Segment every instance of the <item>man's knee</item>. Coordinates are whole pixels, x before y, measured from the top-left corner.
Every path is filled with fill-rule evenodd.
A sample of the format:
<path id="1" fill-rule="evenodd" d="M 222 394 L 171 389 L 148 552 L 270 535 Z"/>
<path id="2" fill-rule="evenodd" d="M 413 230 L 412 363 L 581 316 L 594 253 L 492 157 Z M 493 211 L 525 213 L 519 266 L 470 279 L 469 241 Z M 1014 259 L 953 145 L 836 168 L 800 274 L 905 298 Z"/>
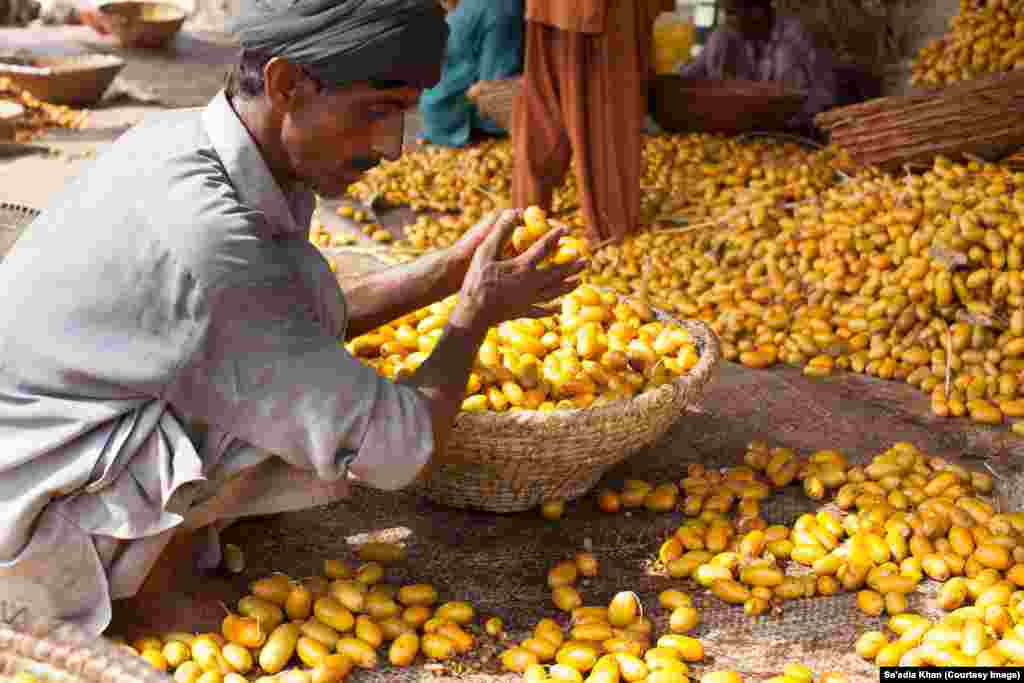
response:
<path id="1" fill-rule="evenodd" d="M 313 497 L 313 506 L 325 505 L 337 502 L 345 499 L 349 497 L 351 490 L 349 481 L 344 478 L 331 482 L 321 481 L 319 486 L 315 489 Z"/>

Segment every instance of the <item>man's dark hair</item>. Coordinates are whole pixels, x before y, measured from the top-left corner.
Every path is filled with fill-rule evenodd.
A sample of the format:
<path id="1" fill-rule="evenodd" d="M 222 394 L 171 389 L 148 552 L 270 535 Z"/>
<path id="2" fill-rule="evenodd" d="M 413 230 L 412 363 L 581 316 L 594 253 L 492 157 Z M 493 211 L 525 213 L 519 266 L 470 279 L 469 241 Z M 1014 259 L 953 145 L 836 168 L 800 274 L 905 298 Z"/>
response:
<path id="1" fill-rule="evenodd" d="M 230 98 L 252 99 L 261 96 L 264 91 L 264 81 L 263 72 L 272 55 L 261 52 L 249 50 L 243 50 L 238 61 L 227 74 L 225 89 L 226 95 Z M 371 87 L 381 90 L 400 88 L 407 85 L 400 81 L 374 79 L 369 81 Z M 323 91 L 328 88 L 306 69 L 302 70 L 315 82 L 319 91 Z M 342 86 L 331 89 L 338 89 Z"/>
<path id="2" fill-rule="evenodd" d="M 237 62 L 228 74 L 225 88 L 227 96 L 233 98 L 251 99 L 261 96 L 264 90 L 263 69 L 273 56 L 269 54 L 250 50 L 243 50 Z"/>

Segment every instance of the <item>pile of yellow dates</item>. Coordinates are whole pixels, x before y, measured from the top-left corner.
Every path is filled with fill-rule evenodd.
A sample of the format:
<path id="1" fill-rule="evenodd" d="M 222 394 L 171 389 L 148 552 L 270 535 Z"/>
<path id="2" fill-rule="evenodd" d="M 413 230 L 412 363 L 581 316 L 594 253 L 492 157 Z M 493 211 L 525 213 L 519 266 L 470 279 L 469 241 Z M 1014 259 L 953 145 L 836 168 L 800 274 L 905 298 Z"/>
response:
<path id="1" fill-rule="evenodd" d="M 809 197 L 832 182 L 835 151 L 809 153 L 797 146 L 760 143 L 743 144 L 731 138 L 695 134 L 645 137 L 643 150 L 641 223 L 647 224 L 664 217 L 684 217 L 692 221 L 703 221 L 773 193 L 775 199 L 797 200 Z M 432 148 L 404 155 L 398 160 L 382 163 L 349 188 L 349 195 L 364 202 L 377 195 L 392 205 L 459 213 L 441 216 L 422 215 L 406 231 L 405 239 L 395 243 L 395 247 L 424 251 L 449 246 L 488 211 L 510 205 L 513 164 L 511 145 L 508 141 L 489 141 L 466 150 Z M 572 226 L 583 228 L 573 170 L 569 172 L 563 185 L 556 190 L 552 210 Z"/>
<path id="2" fill-rule="evenodd" d="M 659 595 L 659 606 L 670 613 L 668 633 L 661 635 L 652 647 L 655 625 L 644 613 L 639 597 L 631 591 L 618 592 L 606 606 L 585 606 L 574 585 L 579 577 L 598 576 L 599 564 L 593 553 L 583 552 L 552 567 L 547 578 L 555 606 L 572 617 L 568 633 L 555 619 L 547 618 L 538 621 L 528 638 L 504 651 L 500 658 L 506 670 L 523 674 L 525 683 L 688 683 L 691 672 L 688 664 L 704 662 L 705 648 L 699 639 L 685 635 L 699 624 L 700 617 L 689 596 L 681 591 L 670 588 Z M 814 683 L 814 673 L 798 662 L 786 665 L 782 675 L 770 679 L 772 683 Z M 742 678 L 736 671 L 712 671 L 702 675 L 701 683 L 742 683 Z M 846 683 L 846 676 L 838 672 L 828 672 L 819 679 L 823 683 Z"/>
<path id="3" fill-rule="evenodd" d="M 656 648 L 649 645 L 654 628 L 652 621 L 642 615 L 639 598 L 633 592 L 619 592 L 607 606 L 584 607 L 577 595 L 571 601 L 566 597 L 575 593 L 570 582 L 575 581 L 578 563 L 565 562 L 553 568 L 548 579 L 560 608 L 572 613 L 572 625 L 567 637 L 560 624 L 552 619 L 544 619 L 536 624 L 531 637 L 504 652 L 501 657 L 504 667 L 512 672 L 524 673 L 527 683 L 543 683 L 547 681 L 584 682 L 583 674 L 590 683 L 618 683 L 623 680 L 629 683 L 687 683 L 689 672 L 688 663 L 703 661 L 705 649 L 698 639 L 681 635 L 667 634 L 658 639 Z"/>
<path id="4" fill-rule="evenodd" d="M 598 507 L 608 513 L 645 508 L 652 512 L 682 511 L 689 519 L 659 547 L 658 558 L 669 577 L 694 580 L 724 602 L 741 606 L 750 617 L 781 610 L 788 600 L 855 592 L 857 605 L 868 616 L 888 615 L 891 637 L 876 631 L 866 632 L 856 644 L 857 653 L 881 666 L 1021 666 L 1024 656 L 1024 513 L 999 513 L 989 497 L 993 490 L 993 476 L 920 453 L 912 444 L 898 443 L 863 466 L 853 465 L 838 451 L 819 451 L 803 459 L 789 449 L 751 443 L 741 466 L 717 472 L 692 464 L 684 480 L 653 485 L 643 481 L 627 481 L 622 489 L 597 492 Z M 838 511 L 801 515 L 791 527 L 768 524 L 761 515 L 761 505 L 774 491 L 798 482 L 810 499 L 834 504 Z M 700 621 L 686 594 L 672 588 L 660 595 L 659 604 L 670 611 L 669 628 L 675 634 L 689 633 Z M 908 598 L 926 578 L 942 584 L 936 601 L 948 614 L 936 622 L 910 612 Z M 549 584 L 557 584 L 573 574 L 560 564 L 549 574 Z M 556 593 L 553 598 L 567 607 L 577 601 Z M 633 638 L 637 650 L 650 645 L 641 638 Z"/>
<path id="5" fill-rule="evenodd" d="M 712 471 L 699 464 L 690 465 L 684 480 L 657 484 L 628 479 L 621 490 L 606 489 L 596 493 L 598 508 L 609 513 L 642 508 L 654 513 L 682 512 L 688 519 L 658 547 L 658 562 L 672 579 L 690 579 L 725 603 L 741 606 L 750 617 L 780 612 L 788 601 L 855 592 L 857 605 L 869 617 L 888 613 L 895 640 L 875 631 L 864 634 L 856 645 L 857 652 L 880 665 L 995 666 L 1024 664 L 1024 626 L 1015 627 L 1024 614 L 1024 513 L 998 514 L 988 497 L 994 490 L 993 476 L 923 454 L 909 443 L 898 443 L 863 466 L 851 464 L 842 453 L 829 449 L 800 458 L 794 451 L 754 441 L 744 454 L 744 466 Z M 688 594 L 672 587 L 658 595 L 658 606 L 666 612 L 668 632 L 656 638 L 654 622 L 644 615 L 638 595 L 620 591 L 607 606 L 588 606 L 576 586 L 578 579 L 598 575 L 598 559 L 588 551 L 554 564 L 546 576 L 555 608 L 572 616 L 568 633 L 553 619 L 540 620 L 530 636 L 502 653 L 504 668 L 524 674 L 529 683 L 560 681 L 568 683 L 687 683 L 690 664 L 704 660 L 704 646 L 692 634 L 702 621 Z M 800 516 L 792 526 L 769 525 L 762 515 L 762 501 L 791 484 L 800 484 L 806 497 L 838 508 Z M 926 578 L 943 584 L 937 602 L 951 613 L 937 625 L 910 611 L 909 597 Z M 794 663 L 773 682 L 813 681 L 813 673 Z M 735 672 L 718 671 L 711 680 L 739 680 Z M 821 680 L 842 681 L 846 676 L 830 671 Z"/>
<path id="6" fill-rule="evenodd" d="M 960 0 L 960 13 L 950 21 L 950 32 L 921 49 L 912 67 L 912 84 L 917 85 L 940 86 L 973 79 L 990 73 L 1003 72 L 1024 68 L 1024 4 L 1016 0 Z"/>
<path id="7" fill-rule="evenodd" d="M 410 205 L 414 210 L 463 211 L 471 223 L 499 205 L 495 198 L 509 196 L 511 191 L 512 157 L 511 144 L 507 141 L 486 141 L 466 150 L 430 146 L 422 150 L 404 155 L 396 160 L 383 162 L 365 174 L 362 180 L 349 187 L 349 194 L 364 201 L 375 195 L 390 205 Z"/>
<path id="8" fill-rule="evenodd" d="M 562 299 L 559 313 L 546 318 L 511 320 L 490 330 L 480 348 L 467 384 L 463 410 L 469 412 L 519 410 L 550 411 L 580 409 L 629 398 L 682 376 L 695 366 L 700 356 L 688 332 L 678 324 L 658 321 L 649 306 L 637 300 L 622 301 L 613 293 L 582 286 Z M 349 341 L 345 346 L 352 354 L 390 380 L 411 374 L 424 362 L 440 338 L 456 300 L 454 296 Z M 524 222 L 512 235 L 509 254 L 522 253 L 551 228 L 542 212 L 533 206 L 524 213 Z M 569 236 L 562 238 L 550 263 L 570 263 L 587 254 L 587 241 Z"/>
<path id="9" fill-rule="evenodd" d="M 934 413 L 943 417 L 968 415 L 981 424 L 1001 424 L 1006 417 L 1024 416 L 1020 387 L 1024 368 L 1024 194 L 1024 176 L 996 165 L 954 164 L 940 158 L 927 174 L 898 178 L 866 173 L 820 194 L 817 199 L 788 207 L 760 204 L 734 220 L 729 230 L 679 234 L 646 232 L 596 254 L 587 281 L 635 296 L 680 317 L 706 320 L 722 338 L 724 358 L 763 369 L 780 362 L 803 367 L 806 374 L 819 377 L 841 369 L 907 382 L 931 394 Z"/>
<path id="10" fill-rule="evenodd" d="M 865 171 L 846 183 L 834 184 L 828 154 L 812 155 L 772 145 L 749 145 L 707 136 L 649 138 L 645 148 L 645 185 L 648 199 L 658 200 L 664 211 L 703 224 L 692 230 L 647 230 L 596 252 L 585 280 L 677 315 L 707 321 L 722 338 L 724 357 L 758 369 L 781 363 L 799 366 L 811 377 L 846 370 L 907 382 L 931 394 L 933 411 L 939 416 L 968 416 L 986 425 L 1024 416 L 1020 386 L 1024 377 L 1024 198 L 1024 176 L 1001 166 L 978 163 L 957 164 L 941 158 L 924 174 L 897 178 Z M 469 226 L 467 216 L 421 220 L 409 230 L 408 243 L 428 248 L 450 243 Z M 780 163 L 757 166 L 774 154 Z"/>
<path id="11" fill-rule="evenodd" d="M 708 322 L 723 340 L 723 357 L 757 369 L 784 363 L 803 367 L 807 376 L 825 376 L 839 369 L 904 381 L 930 393 L 936 416 L 969 417 L 986 425 L 1024 416 L 1021 387 L 1024 376 L 1024 221 L 1024 176 L 1001 166 L 977 163 L 958 164 L 939 158 L 927 173 L 899 178 L 865 172 L 844 183 L 829 186 L 821 173 L 829 167 L 824 162 L 758 170 L 753 161 L 768 153 L 759 147 L 719 141 L 718 147 L 696 145 L 691 137 L 686 145 L 671 137 L 648 140 L 646 184 L 666 189 L 648 190 L 673 211 L 688 211 L 692 220 L 713 223 L 692 231 L 648 230 L 596 252 L 584 280 L 677 315 Z M 418 244 L 450 243 L 466 228 L 465 218 L 450 217 L 437 224 L 424 217 L 409 237 Z M 667 188 L 675 188 L 681 199 L 673 199 Z M 1024 434 L 1024 423 L 1013 429 Z"/>
<path id="12" fill-rule="evenodd" d="M 438 591 L 430 584 L 395 585 L 385 582 L 385 565 L 405 558 L 404 547 L 387 543 L 367 543 L 359 548 L 362 565 L 356 568 L 340 560 L 325 560 L 323 575 L 298 581 L 279 573 L 252 582 L 250 591 L 224 619 L 220 633 L 171 633 L 142 637 L 129 644 L 119 640 L 125 649 L 142 657 L 158 670 L 173 672 L 175 683 L 338 683 L 357 669 L 373 670 L 382 665 L 380 651 L 386 647 L 386 659 L 393 667 L 411 666 L 420 654 L 433 661 L 444 661 L 473 651 L 478 641 L 471 626 L 477 618 L 474 608 L 464 600 L 438 604 Z M 493 637 L 503 634 L 501 619 L 493 618 L 486 622 L 486 632 Z"/>

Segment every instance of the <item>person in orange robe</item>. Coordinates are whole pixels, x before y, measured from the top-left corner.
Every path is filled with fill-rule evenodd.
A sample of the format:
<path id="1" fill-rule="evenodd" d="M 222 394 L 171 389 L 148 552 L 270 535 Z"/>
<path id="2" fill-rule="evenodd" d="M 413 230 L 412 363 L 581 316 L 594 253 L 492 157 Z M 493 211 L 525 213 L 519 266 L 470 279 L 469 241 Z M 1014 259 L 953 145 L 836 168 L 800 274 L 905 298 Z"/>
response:
<path id="1" fill-rule="evenodd" d="M 674 10 L 674 0 L 526 0 L 525 62 L 522 88 L 513 108 L 512 134 L 514 150 L 513 204 L 521 209 L 533 204 L 549 210 L 554 189 L 561 184 L 575 156 L 580 204 L 590 238 L 596 242 L 619 240 L 637 227 L 640 217 L 640 187 L 642 156 L 642 130 L 647 109 L 647 85 L 652 74 L 651 46 L 653 22 L 661 12 Z"/>

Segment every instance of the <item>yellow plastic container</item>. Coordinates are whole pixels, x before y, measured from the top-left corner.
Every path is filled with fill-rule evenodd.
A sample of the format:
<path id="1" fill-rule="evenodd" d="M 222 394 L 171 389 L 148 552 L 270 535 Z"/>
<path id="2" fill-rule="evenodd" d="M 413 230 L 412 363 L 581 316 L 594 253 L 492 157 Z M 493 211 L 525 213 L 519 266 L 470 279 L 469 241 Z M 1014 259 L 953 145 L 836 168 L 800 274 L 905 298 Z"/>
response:
<path id="1" fill-rule="evenodd" d="M 653 30 L 653 59 L 657 74 L 675 74 L 680 66 L 690 61 L 690 54 L 696 39 L 696 28 L 690 11 L 680 9 L 674 12 L 666 12 L 661 14 L 655 22 Z"/>

